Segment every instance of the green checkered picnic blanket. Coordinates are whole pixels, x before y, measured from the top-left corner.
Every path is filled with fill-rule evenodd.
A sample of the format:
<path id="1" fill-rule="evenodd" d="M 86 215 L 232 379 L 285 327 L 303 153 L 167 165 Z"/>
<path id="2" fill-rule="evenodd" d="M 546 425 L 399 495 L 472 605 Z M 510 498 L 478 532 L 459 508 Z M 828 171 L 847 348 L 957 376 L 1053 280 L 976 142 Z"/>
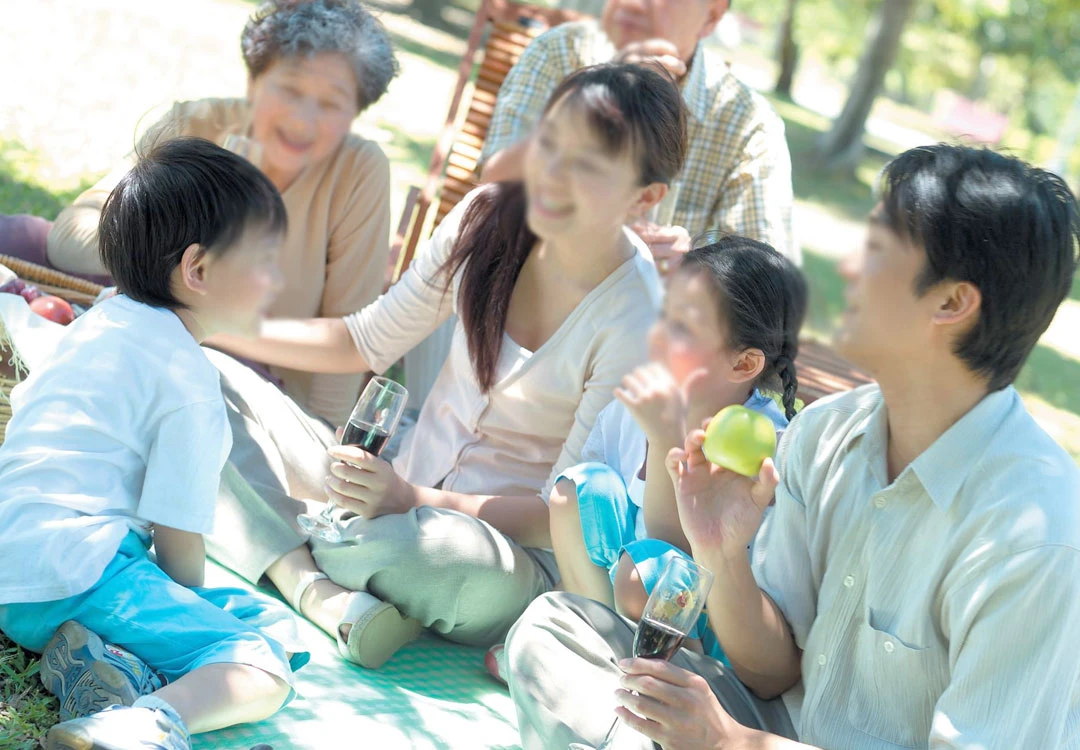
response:
<path id="1" fill-rule="evenodd" d="M 273 750 L 351 748 L 377 748 L 381 750 L 476 750 L 484 748 L 520 748 L 513 705 L 505 688 L 492 681 L 483 668 L 483 650 L 455 645 L 427 634 L 403 649 L 379 670 L 366 670 L 349 663 L 338 654 L 335 642 L 312 624 L 300 620 L 301 635 L 310 648 L 312 660 L 296 674 L 296 698 L 269 720 L 194 736 L 193 750 L 245 750 L 259 744 L 269 744 Z M 207 585 L 252 587 L 218 566 L 208 564 Z"/>

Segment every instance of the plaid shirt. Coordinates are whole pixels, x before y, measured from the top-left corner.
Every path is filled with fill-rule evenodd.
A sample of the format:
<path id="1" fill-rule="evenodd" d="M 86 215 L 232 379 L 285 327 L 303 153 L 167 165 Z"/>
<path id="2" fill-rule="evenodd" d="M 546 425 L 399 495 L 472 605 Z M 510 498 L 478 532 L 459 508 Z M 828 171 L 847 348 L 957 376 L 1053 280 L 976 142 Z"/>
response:
<path id="1" fill-rule="evenodd" d="M 681 88 L 688 113 L 688 149 L 684 169 L 671 186 L 678 191 L 673 223 L 687 229 L 691 237 L 710 229 L 766 241 L 799 263 L 801 254 L 793 236 L 791 166 L 783 122 L 762 97 L 735 78 L 727 64 L 699 44 Z M 551 92 L 562 79 L 578 68 L 613 60 L 617 51 L 594 20 L 559 25 L 534 40 L 508 74 L 500 90 L 483 151 L 484 158 L 527 137 L 535 125 Z"/>

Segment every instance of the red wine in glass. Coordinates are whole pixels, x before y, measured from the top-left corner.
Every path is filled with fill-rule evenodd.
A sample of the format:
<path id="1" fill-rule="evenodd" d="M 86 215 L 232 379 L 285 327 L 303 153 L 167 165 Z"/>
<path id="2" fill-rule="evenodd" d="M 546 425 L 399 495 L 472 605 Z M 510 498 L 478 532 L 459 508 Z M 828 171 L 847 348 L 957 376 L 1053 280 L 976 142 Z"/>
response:
<path id="1" fill-rule="evenodd" d="M 652 589 L 636 631 L 633 646 L 633 656 L 637 658 L 671 660 L 701 614 L 713 580 L 713 574 L 687 557 L 677 555 L 670 558 Z M 596 750 L 611 750 L 622 719 L 617 716 Z M 579 743 L 571 743 L 570 748 L 574 750 L 585 747 Z"/>
<path id="2" fill-rule="evenodd" d="M 355 406 L 342 434 L 341 444 L 358 447 L 370 454 L 379 456 L 399 422 L 407 402 L 408 392 L 403 386 L 386 378 L 377 376 L 370 379 Z M 313 536 L 328 542 L 337 543 L 344 540 L 343 529 L 333 517 L 335 503 L 331 498 L 320 513 L 304 513 L 297 516 L 296 520 L 299 527 Z"/>
<path id="3" fill-rule="evenodd" d="M 669 660 L 677 652 L 685 638 L 685 634 L 676 628 L 649 618 L 644 618 L 639 623 L 634 640 L 633 651 L 636 657 L 640 658 Z"/>
<path id="4" fill-rule="evenodd" d="M 371 454 L 378 456 L 390 437 L 390 433 L 374 425 L 357 421 L 350 421 L 345 428 L 341 441 L 342 445 L 359 447 Z"/>

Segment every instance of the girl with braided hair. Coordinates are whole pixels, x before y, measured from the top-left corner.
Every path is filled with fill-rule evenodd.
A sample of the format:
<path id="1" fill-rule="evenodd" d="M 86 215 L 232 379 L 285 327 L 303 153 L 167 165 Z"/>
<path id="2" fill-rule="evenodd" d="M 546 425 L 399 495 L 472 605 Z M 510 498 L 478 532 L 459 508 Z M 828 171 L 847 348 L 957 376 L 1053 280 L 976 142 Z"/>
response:
<path id="1" fill-rule="evenodd" d="M 564 589 L 603 602 L 631 619 L 639 619 L 650 590 L 671 555 L 687 555 L 690 548 L 679 522 L 674 489 L 663 462 L 671 448 L 682 445 L 688 427 L 696 427 L 726 405 L 742 404 L 769 417 L 780 432 L 795 414 L 796 372 L 794 363 L 807 302 L 807 284 L 797 266 L 770 246 L 741 236 L 729 236 L 689 252 L 670 281 L 662 315 L 649 334 L 650 362 L 629 373 L 615 392 L 616 400 L 600 413 L 583 450 L 583 462 L 562 473 L 550 496 L 550 526 L 552 542 Z M 699 626 L 707 653 L 723 661 L 723 652 L 707 628 Z M 489 670 L 498 678 L 502 653 L 497 645 L 487 660 Z M 783 411 L 758 388 L 773 388 L 782 394 Z"/>

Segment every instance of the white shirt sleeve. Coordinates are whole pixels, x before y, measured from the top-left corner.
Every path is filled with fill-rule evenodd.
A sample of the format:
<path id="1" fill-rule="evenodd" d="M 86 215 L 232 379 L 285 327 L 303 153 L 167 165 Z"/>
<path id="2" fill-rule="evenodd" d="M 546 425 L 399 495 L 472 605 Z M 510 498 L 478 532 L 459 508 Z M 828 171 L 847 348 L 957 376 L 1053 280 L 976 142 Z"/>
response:
<path id="1" fill-rule="evenodd" d="M 613 412 L 613 408 L 617 402 L 612 402 L 603 408 L 598 415 L 595 422 L 586 439 L 581 452 L 581 462 L 608 463 L 607 441 L 609 437 L 607 433 L 607 425 Z"/>
<path id="2" fill-rule="evenodd" d="M 434 231 L 431 238 L 420 246 L 412 262 L 398 282 L 383 295 L 360 311 L 343 317 L 356 348 L 375 372 L 382 373 L 401 357 L 420 343 L 452 315 L 455 304 L 455 292 L 443 269 L 458 238 L 462 218 L 476 190 L 456 205 Z"/>
<path id="3" fill-rule="evenodd" d="M 137 517 L 149 522 L 194 533 L 207 534 L 212 532 L 217 493 L 224 456 L 223 442 L 227 443 L 228 427 L 224 404 L 219 400 L 195 403 L 173 410 L 160 419 L 148 455 L 143 485 L 136 512 Z"/>
<path id="4" fill-rule="evenodd" d="M 802 420 L 797 418 L 786 431 L 777 453 L 776 464 L 781 481 L 776 490 L 774 508 L 764 521 L 753 543 L 752 569 L 758 585 L 777 605 L 792 629 L 797 647 L 803 648 L 816 615 L 818 584 L 812 565 L 808 542 L 808 509 L 798 483 L 804 473 L 797 455 L 804 449 L 797 426 Z"/>

